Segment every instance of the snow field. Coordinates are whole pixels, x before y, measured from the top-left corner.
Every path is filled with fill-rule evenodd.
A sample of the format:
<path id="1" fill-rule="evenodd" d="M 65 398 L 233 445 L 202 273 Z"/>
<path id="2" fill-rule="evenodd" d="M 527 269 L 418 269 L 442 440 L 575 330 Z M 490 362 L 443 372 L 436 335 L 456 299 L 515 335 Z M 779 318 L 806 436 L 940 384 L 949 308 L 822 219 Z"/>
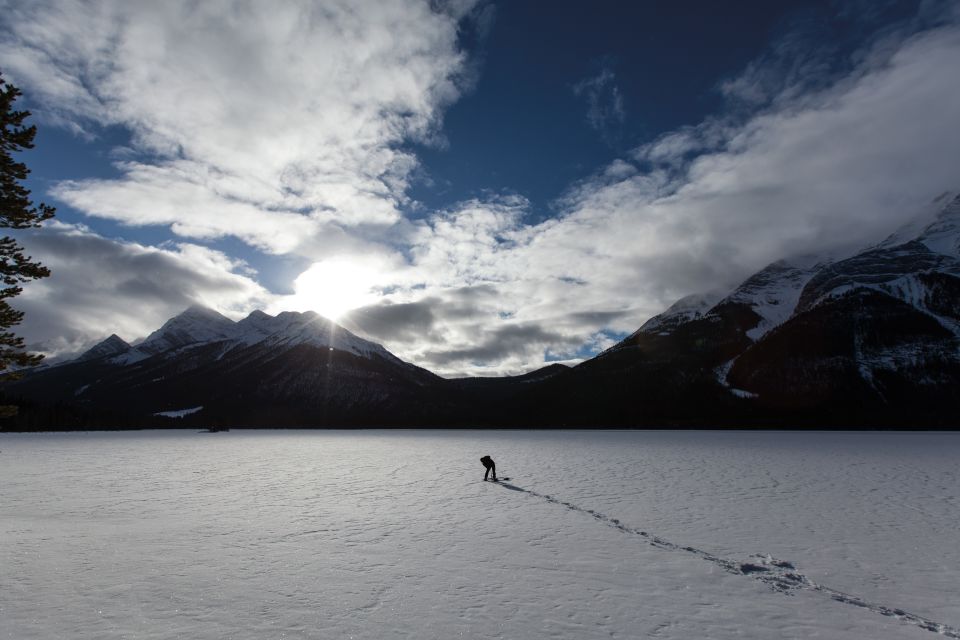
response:
<path id="1" fill-rule="evenodd" d="M 948 637 L 960 625 L 958 477 L 954 469 L 960 434 L 655 432 L 279 432 L 261 431 L 208 434 L 168 432 L 0 435 L 0 637 L 15 638 L 737 638 L 934 638 L 930 631 L 892 608 L 949 626 L 938 630 Z M 764 579 L 793 571 L 771 566 L 777 560 L 789 562 L 807 583 L 782 590 Z M 484 483 L 480 455 L 490 454 L 509 483 Z M 858 596 L 859 605 L 836 601 L 836 591 L 816 590 L 812 584 Z"/>

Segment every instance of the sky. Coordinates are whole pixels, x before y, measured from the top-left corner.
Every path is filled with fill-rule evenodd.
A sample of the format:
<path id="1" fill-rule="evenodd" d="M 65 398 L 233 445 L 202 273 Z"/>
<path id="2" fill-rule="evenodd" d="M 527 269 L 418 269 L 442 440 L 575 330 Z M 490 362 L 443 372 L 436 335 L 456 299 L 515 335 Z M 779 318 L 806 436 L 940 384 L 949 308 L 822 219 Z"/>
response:
<path id="1" fill-rule="evenodd" d="M 802 255 L 842 256 L 878 241 L 942 193 L 960 188 L 960 3 L 946 1 L 616 2 L 612 1 L 356 0 L 288 1 L 0 0 L 0 73 L 21 89 L 38 131 L 35 149 L 23 153 L 35 198 L 57 207 L 57 216 L 40 230 L 16 236 L 54 275 L 27 285 L 13 305 L 27 313 L 20 330 L 30 348 L 57 359 L 78 353 L 113 333 L 133 342 L 194 303 L 239 319 L 253 311 L 315 310 L 409 361 L 445 376 L 518 374 L 555 362 L 572 364 L 604 350 L 684 295 L 727 290 L 770 262 Z"/>

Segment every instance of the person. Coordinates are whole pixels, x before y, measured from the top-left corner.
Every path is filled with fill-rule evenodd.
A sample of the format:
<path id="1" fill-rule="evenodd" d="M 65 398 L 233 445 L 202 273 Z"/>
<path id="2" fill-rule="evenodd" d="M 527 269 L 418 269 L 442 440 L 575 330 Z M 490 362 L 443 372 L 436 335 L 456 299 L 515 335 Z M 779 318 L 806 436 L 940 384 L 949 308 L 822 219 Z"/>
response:
<path id="1" fill-rule="evenodd" d="M 491 470 L 493 474 L 493 481 L 498 481 L 496 474 L 495 463 L 490 456 L 485 456 L 480 459 L 486 469 L 484 480 L 485 481 L 487 480 Z"/>

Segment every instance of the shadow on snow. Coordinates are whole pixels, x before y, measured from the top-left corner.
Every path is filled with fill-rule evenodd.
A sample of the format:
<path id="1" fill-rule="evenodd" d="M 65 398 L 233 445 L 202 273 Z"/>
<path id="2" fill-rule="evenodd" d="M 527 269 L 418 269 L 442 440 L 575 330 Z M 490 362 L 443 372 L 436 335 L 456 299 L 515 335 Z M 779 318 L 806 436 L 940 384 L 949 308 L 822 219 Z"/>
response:
<path id="1" fill-rule="evenodd" d="M 745 561 L 737 561 L 720 557 L 698 548 L 676 544 L 646 531 L 626 525 L 617 519 L 591 509 L 585 508 L 551 495 L 544 494 L 500 480 L 497 484 L 507 490 L 524 493 L 530 496 L 589 516 L 598 522 L 616 529 L 626 534 L 637 536 L 647 541 L 650 545 L 664 550 L 688 553 L 699 557 L 718 566 L 729 573 L 751 577 L 766 584 L 776 591 L 788 595 L 800 589 L 823 593 L 835 601 L 878 613 L 944 636 L 949 638 L 960 639 L 960 629 L 934 621 L 901 609 L 870 602 L 861 598 L 815 582 L 796 570 L 794 563 L 774 558 L 769 555 L 755 554 Z"/>

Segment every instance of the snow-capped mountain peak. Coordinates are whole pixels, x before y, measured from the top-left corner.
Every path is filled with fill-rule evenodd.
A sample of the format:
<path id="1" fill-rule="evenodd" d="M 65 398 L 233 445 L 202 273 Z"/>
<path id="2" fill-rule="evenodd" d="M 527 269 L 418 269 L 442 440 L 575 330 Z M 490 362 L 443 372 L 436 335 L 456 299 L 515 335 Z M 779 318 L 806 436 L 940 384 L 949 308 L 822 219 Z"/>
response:
<path id="1" fill-rule="evenodd" d="M 215 310 L 198 305 L 193 305 L 180 314 L 170 319 L 159 329 L 148 336 L 144 341 L 137 345 L 137 350 L 146 354 L 154 354 L 195 343 L 210 342 L 229 338 L 233 332 L 235 323 Z"/>
<path id="2" fill-rule="evenodd" d="M 392 354 L 380 345 L 363 339 L 344 328 L 312 311 L 301 312 L 285 311 L 274 317 L 258 310 L 237 324 L 236 339 L 246 344 L 263 343 L 288 347 L 303 344 L 319 347 L 328 347 L 364 356 L 377 355 L 387 358 L 393 358 Z"/>
<path id="3" fill-rule="evenodd" d="M 721 299 L 722 294 L 718 292 L 708 292 L 706 293 L 694 294 L 686 296 L 678 300 L 663 312 L 651 318 L 641 326 L 638 332 L 663 335 L 667 335 L 678 326 L 702 316 Z"/>
<path id="4" fill-rule="evenodd" d="M 131 345 L 115 334 L 112 335 L 88 350 L 78 357 L 76 361 L 86 361 L 115 356 L 125 353 L 131 349 Z"/>
<path id="5" fill-rule="evenodd" d="M 339 350 L 365 358 L 378 357 L 392 362 L 405 364 L 381 345 L 362 338 L 313 311 L 300 312 L 286 311 L 273 316 L 259 310 L 252 311 L 246 318 L 236 322 L 211 309 L 195 305 L 169 320 L 139 343 L 131 345 L 116 335 L 112 335 L 73 360 L 67 360 L 56 364 L 104 359 L 115 365 L 131 365 L 155 356 L 172 356 L 185 350 L 214 344 L 218 345 L 218 359 L 239 348 L 260 345 L 279 352 L 301 345 Z"/>
<path id="6" fill-rule="evenodd" d="M 960 335 L 960 328 L 950 293 L 960 272 L 960 197 L 952 192 L 941 195 L 932 205 L 878 245 L 834 264 L 818 273 L 810 280 L 801 297 L 798 309 L 808 310 L 830 299 L 845 295 L 855 290 L 869 290 L 881 293 L 906 303 L 937 320 L 951 332 Z"/>
<path id="7" fill-rule="evenodd" d="M 236 348 L 260 345 L 278 349 L 284 349 L 302 345 L 340 350 L 364 357 L 378 356 L 390 360 L 398 359 L 380 345 L 361 338 L 344 328 L 312 311 L 300 312 L 286 311 L 273 316 L 259 310 L 254 311 L 245 318 L 236 322 L 209 308 L 193 306 L 171 319 L 133 348 L 117 336 L 112 336 L 85 353 L 81 358 L 86 360 L 110 356 L 115 364 L 132 364 L 158 354 L 219 342 L 222 346 L 221 356 Z"/>
<path id="8" fill-rule="evenodd" d="M 934 252 L 949 255 L 960 258 L 960 194 L 950 200 L 940 211 L 932 222 L 923 229 L 917 239 Z"/>
<path id="9" fill-rule="evenodd" d="M 920 241 L 932 251 L 957 256 L 960 251 L 957 246 L 960 241 L 960 192 L 945 192 L 920 211 L 910 220 L 874 247 L 868 249 L 886 249 L 902 245 L 914 241 Z"/>

